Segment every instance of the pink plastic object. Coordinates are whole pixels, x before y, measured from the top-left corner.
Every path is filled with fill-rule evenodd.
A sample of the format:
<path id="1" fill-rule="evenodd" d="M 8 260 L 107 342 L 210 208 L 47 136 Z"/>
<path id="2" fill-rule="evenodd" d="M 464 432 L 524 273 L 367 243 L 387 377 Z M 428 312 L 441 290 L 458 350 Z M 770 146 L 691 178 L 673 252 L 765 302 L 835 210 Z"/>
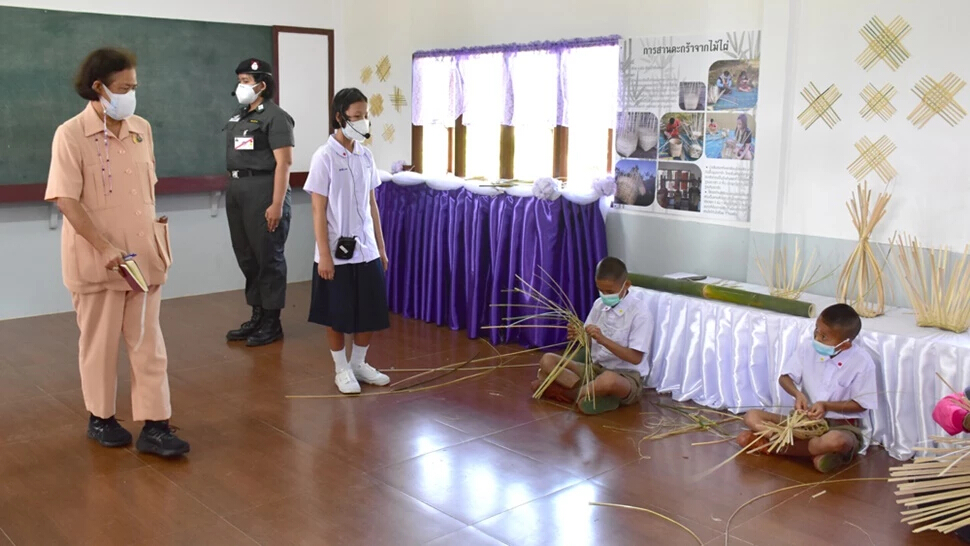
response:
<path id="1" fill-rule="evenodd" d="M 932 416 L 935 421 L 950 435 L 954 435 L 964 432 L 963 426 L 964 418 L 970 413 L 961 402 L 964 396 L 957 394 L 951 394 L 940 400 L 934 409 Z"/>

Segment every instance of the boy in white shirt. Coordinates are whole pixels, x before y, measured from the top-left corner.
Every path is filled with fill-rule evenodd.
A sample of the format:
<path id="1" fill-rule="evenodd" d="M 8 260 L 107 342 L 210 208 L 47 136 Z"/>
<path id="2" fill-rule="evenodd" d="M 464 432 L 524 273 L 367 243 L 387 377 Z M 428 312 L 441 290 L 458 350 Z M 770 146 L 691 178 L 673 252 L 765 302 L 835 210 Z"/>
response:
<path id="1" fill-rule="evenodd" d="M 360 394 L 360 381 L 379 386 L 387 385 L 390 378 L 364 362 L 373 333 L 390 327 L 385 277 L 387 258 L 374 190 L 381 184 L 372 153 L 360 144 L 370 135 L 366 96 L 357 88 L 340 90 L 334 97 L 331 111 L 334 134 L 314 153 L 304 190 L 311 194 L 316 244 L 309 321 L 328 327 L 328 340 L 335 365 L 335 382 L 342 394 Z M 353 347 L 349 363 L 346 356 L 344 337 L 353 334 Z"/>
<path id="2" fill-rule="evenodd" d="M 544 397 L 578 406 L 579 410 L 586 414 L 597 414 L 616 409 L 621 406 L 637 404 L 641 399 L 645 377 L 649 372 L 654 323 L 644 289 L 632 286 L 628 279 L 626 265 L 617 258 L 607 257 L 596 266 L 595 280 L 600 296 L 587 317 L 585 330 L 591 339 L 590 358 L 593 363 L 594 377 L 592 381 L 583 384 L 584 364 L 571 361 L 544 393 Z M 531 384 L 535 391 L 562 358 L 555 354 L 546 354 L 541 358 L 538 379 Z M 595 400 L 585 400 L 589 391 L 594 394 Z M 570 338 L 580 333 L 571 331 Z"/>
<path id="3" fill-rule="evenodd" d="M 812 457 L 815 468 L 824 473 L 832 472 L 848 463 L 863 441 L 859 420 L 867 411 L 876 409 L 878 405 L 875 363 L 865 349 L 853 343 L 861 331 L 861 319 L 852 307 L 844 304 L 836 304 L 825 309 L 817 320 L 813 339 L 800 345 L 784 365 L 778 382 L 795 400 L 795 410 L 806 412 L 811 419 L 827 418 L 830 432 L 809 440 L 797 440 L 782 454 L 793 456 Z M 744 423 L 751 429 L 738 435 L 738 443 L 745 447 L 755 442 L 755 434 L 764 430 L 764 422 L 780 423 L 784 416 L 760 410 L 751 410 L 744 415 Z M 764 438 L 755 447 L 768 442 Z"/>

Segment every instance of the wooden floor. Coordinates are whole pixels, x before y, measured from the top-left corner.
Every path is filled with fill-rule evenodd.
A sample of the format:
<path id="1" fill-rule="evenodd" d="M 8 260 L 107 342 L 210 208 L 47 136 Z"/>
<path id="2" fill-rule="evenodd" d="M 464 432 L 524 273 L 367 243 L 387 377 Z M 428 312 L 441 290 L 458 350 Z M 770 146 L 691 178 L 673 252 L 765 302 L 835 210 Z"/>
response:
<path id="1" fill-rule="evenodd" d="M 247 317 L 239 292 L 165 301 L 162 319 L 168 347 L 175 423 L 192 446 L 190 457 L 174 463 L 141 456 L 132 451 L 102 449 L 85 438 L 86 417 L 76 367 L 76 328 L 72 313 L 0 323 L 0 545 L 133 545 L 357 544 L 366 545 L 452 544 L 464 546 L 508 544 L 697 545 L 688 533 L 655 515 L 588 505 L 591 500 L 650 508 L 689 527 L 704 544 L 725 544 L 725 525 L 737 507 L 762 493 L 826 478 L 800 462 L 765 456 L 743 456 L 702 481 L 694 478 L 734 453 L 734 444 L 691 446 L 714 436 L 692 434 L 644 444 L 645 459 L 639 460 L 636 444 L 643 434 L 607 428 L 641 429 L 661 397 L 651 392 L 640 408 L 627 408 L 604 417 L 588 418 L 529 398 L 530 368 L 503 369 L 485 377 L 422 393 L 321 400 L 287 400 L 285 394 L 336 394 L 322 329 L 305 322 L 308 285 L 293 285 L 284 318 L 287 338 L 283 343 L 254 350 L 224 343 L 224 332 Z M 892 488 L 883 482 L 817 485 L 783 492 L 744 507 L 730 525 L 731 544 L 786 545 L 959 544 L 958 540 L 935 534 L 912 535 L 900 520 Z M 394 317 L 392 331 L 376 340 L 368 361 L 381 368 L 429 368 L 464 360 L 488 348 L 456 332 Z M 874 451 L 831 479 L 886 476 L 892 461 L 883 451 Z M 120 374 L 118 415 L 132 432 L 127 369 Z"/>

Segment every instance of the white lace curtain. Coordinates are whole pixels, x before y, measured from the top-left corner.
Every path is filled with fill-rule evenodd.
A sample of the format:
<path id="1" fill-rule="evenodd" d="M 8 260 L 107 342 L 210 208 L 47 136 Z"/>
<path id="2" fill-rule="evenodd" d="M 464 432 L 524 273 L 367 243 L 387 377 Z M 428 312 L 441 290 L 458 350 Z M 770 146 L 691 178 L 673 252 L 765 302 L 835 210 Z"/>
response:
<path id="1" fill-rule="evenodd" d="M 619 51 L 617 36 L 555 43 L 501 46 L 490 48 L 416 53 L 413 63 L 412 94 L 412 123 L 416 125 L 453 125 L 457 116 L 462 116 L 463 124 L 538 126 L 574 125 L 612 127 L 616 119 Z"/>

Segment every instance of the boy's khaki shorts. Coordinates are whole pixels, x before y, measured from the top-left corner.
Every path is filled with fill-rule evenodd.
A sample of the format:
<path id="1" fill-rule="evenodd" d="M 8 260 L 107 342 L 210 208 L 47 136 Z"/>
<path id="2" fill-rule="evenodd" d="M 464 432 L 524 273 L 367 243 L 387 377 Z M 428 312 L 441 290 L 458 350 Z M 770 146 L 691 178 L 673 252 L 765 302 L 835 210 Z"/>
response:
<path id="1" fill-rule="evenodd" d="M 619 375 L 625 379 L 630 383 L 631 391 L 628 396 L 621 400 L 620 404 L 624 406 L 629 405 L 637 404 L 642 397 L 643 387 L 643 379 L 638 371 L 630 370 L 609 370 L 597 363 L 593 363 L 593 380 L 607 371 L 611 371 Z M 581 380 L 581 386 L 587 383 Z M 577 364 L 584 365 L 581 362 Z"/>

